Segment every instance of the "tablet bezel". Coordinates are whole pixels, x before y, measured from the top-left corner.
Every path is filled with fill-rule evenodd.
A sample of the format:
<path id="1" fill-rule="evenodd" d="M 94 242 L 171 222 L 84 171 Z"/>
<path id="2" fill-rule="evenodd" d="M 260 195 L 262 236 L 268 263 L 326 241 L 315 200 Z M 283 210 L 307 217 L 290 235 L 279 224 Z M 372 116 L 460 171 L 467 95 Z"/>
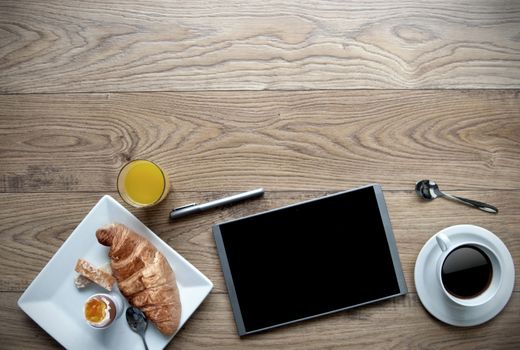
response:
<path id="1" fill-rule="evenodd" d="M 407 289 L 391 224 L 382 189 L 379 184 L 371 184 L 369 185 L 336 193 L 286 206 L 240 218 L 231 220 L 213 225 L 213 232 L 217 250 L 220 260 L 227 289 L 239 336 L 247 335 L 294 323 L 346 310 L 368 304 L 391 298 L 406 294 Z M 373 188 L 378 206 L 394 268 L 395 275 L 399 288 L 399 292 L 395 294 L 390 295 L 380 298 L 366 301 L 362 303 L 348 306 L 341 308 L 281 323 L 258 329 L 247 331 L 244 324 L 240 307 L 229 264 L 220 226 L 237 221 L 255 217 L 313 202 L 324 201 L 330 198 L 365 189 L 371 187 Z"/>

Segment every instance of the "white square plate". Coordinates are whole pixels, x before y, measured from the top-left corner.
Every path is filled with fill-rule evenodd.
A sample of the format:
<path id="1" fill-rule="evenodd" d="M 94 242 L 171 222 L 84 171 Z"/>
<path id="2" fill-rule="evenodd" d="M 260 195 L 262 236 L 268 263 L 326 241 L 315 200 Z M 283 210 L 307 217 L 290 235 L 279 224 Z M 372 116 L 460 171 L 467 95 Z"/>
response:
<path id="1" fill-rule="evenodd" d="M 83 319 L 83 304 L 90 295 L 105 290 L 97 286 L 89 286 L 83 289 L 77 289 L 73 282 L 76 273 L 74 269 L 77 259 L 82 258 L 98 266 L 109 262 L 108 253 L 109 248 L 98 243 L 95 234 L 96 230 L 103 225 L 115 222 L 123 224 L 145 237 L 167 258 L 176 275 L 182 307 L 180 329 L 210 292 L 213 286 L 211 281 L 168 245 L 110 196 L 105 195 L 82 221 L 25 291 L 18 301 L 18 306 L 66 349 L 144 349 L 141 338 L 129 329 L 124 314 L 105 330 L 97 330 L 90 327 Z M 151 323 L 146 332 L 146 339 L 150 349 L 162 349 L 174 338 L 162 335 Z"/>

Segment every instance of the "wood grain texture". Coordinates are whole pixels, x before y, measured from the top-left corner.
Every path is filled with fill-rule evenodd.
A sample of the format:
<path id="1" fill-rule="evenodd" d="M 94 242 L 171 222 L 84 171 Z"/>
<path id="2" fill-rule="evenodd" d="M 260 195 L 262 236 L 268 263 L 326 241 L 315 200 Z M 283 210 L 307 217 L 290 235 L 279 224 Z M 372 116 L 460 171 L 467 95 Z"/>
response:
<path id="1" fill-rule="evenodd" d="M 168 349 L 428 349 L 520 349 L 520 121 L 520 2 L 513 0 L 365 1 L 343 0 L 192 1 L 164 0 L 1 0 L 0 5 L 0 265 L 0 336 L 2 349 L 58 349 L 62 347 L 18 308 L 15 302 L 91 208 L 107 192 L 119 201 L 115 188 L 116 173 L 129 159 L 144 158 L 156 161 L 167 171 L 174 189 L 162 204 L 147 210 L 128 208 L 146 225 L 214 282 L 215 288 L 174 339 Z M 409 292 L 407 296 L 244 338 L 238 338 L 210 225 L 374 182 L 382 183 Z M 517 270 L 513 296 L 502 313 L 484 325 L 465 329 L 447 326 L 427 314 L 415 291 L 413 271 L 417 255 L 427 239 L 444 227 L 462 223 L 476 224 L 497 233 L 511 252 Z M 171 208 L 193 202 L 203 202 L 260 186 L 267 190 L 264 198 L 170 222 L 167 215 Z M 501 210 L 496 216 L 441 199 L 424 203 L 412 192 L 416 180 L 434 178 L 446 192 L 494 204 Z"/>
<path id="2" fill-rule="evenodd" d="M 262 186 L 270 190 L 327 190 L 353 187 L 372 182 L 380 182 L 388 189 L 409 189 L 421 178 L 433 178 L 446 190 L 503 189 L 520 189 L 520 99 L 518 91 L 501 90 L 479 91 L 433 91 L 320 91 L 298 92 L 212 92 L 35 95 L 0 95 L 0 192 L 113 191 L 118 171 L 127 160 L 135 158 L 151 159 L 162 165 L 170 176 L 174 189 L 180 191 L 235 191 Z"/>
<path id="3" fill-rule="evenodd" d="M 0 5 L 0 93 L 208 90 L 323 89 L 394 88 L 520 88 L 520 2 L 512 0 L 490 1 L 486 0 L 396 1 L 375 0 L 365 1 L 315 1 L 280 0 L 253 2 L 241 0 L 227 1 L 178 1 L 164 0 L 144 1 L 98 0 L 76 1 L 3 0 Z"/>
<path id="4" fill-rule="evenodd" d="M 21 291 L 26 288 L 97 201 L 102 197 L 103 193 L 79 193 L 33 194 L 4 194 L 0 206 L 0 244 L 3 248 L 0 268 L 2 275 L 0 282 L 0 291 Z M 422 202 L 412 190 L 404 191 L 384 191 L 404 274 L 410 291 L 415 292 L 413 272 L 416 260 L 420 250 L 427 240 L 438 231 L 448 226 L 469 223 L 484 227 L 496 233 L 503 241 L 511 252 L 516 267 L 520 265 L 520 236 L 517 231 L 520 226 L 520 191 L 459 191 L 453 193 L 469 198 L 476 199 L 496 205 L 500 210 L 499 215 L 492 215 L 455 203 L 441 199 L 431 202 Z M 214 293 L 225 293 L 226 289 L 211 230 L 213 224 L 320 197 L 328 193 L 314 191 L 280 192 L 266 192 L 264 198 L 212 211 L 175 221 L 169 221 L 168 214 L 170 209 L 187 203 L 208 201 L 232 194 L 228 192 L 173 192 L 160 206 L 145 210 L 128 208 L 144 223 L 208 277 L 214 284 Z M 520 292 L 520 274 L 517 273 L 515 290 Z M 115 199 L 120 200 L 116 193 L 111 193 Z"/>
<path id="5" fill-rule="evenodd" d="M 166 349 L 197 349 L 206 348 L 227 350 L 250 349 L 315 349 L 319 348 L 332 349 L 444 349 L 517 349 L 520 342 L 518 330 L 520 326 L 520 292 L 514 292 L 506 308 L 495 318 L 484 325 L 468 328 L 456 328 L 441 323 L 429 315 L 422 307 L 416 293 L 402 297 L 357 309 L 351 310 L 242 338 L 237 335 L 227 295 L 214 293 L 210 294 Z M 20 349 L 20 337 L 24 338 L 23 349 L 59 349 L 59 344 L 34 323 L 21 311 L 14 306 L 20 293 L 2 293 L 0 300 L 0 315 L 4 322 L 0 332 L 2 339 L 2 350 Z"/>

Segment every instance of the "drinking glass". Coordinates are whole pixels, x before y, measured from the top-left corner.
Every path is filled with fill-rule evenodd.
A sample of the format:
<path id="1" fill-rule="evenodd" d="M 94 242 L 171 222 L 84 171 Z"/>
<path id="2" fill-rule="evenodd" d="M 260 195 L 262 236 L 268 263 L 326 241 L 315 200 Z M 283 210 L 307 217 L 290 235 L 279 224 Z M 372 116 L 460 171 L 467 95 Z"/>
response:
<path id="1" fill-rule="evenodd" d="M 123 200 L 130 205 L 140 208 L 153 206 L 161 202 L 168 194 L 170 187 L 170 183 L 168 177 L 161 167 L 149 160 L 137 159 L 129 162 L 124 165 L 120 171 L 117 180 L 117 188 L 120 195 Z"/>

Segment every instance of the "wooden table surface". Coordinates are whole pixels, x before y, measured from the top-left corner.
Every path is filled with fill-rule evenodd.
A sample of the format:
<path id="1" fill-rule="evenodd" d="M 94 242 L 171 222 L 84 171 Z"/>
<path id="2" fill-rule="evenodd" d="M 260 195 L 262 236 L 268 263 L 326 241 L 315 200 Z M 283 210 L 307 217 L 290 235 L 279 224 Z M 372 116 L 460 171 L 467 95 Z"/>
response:
<path id="1" fill-rule="evenodd" d="M 106 193 L 121 201 L 114 189 L 118 170 L 129 159 L 147 158 L 165 167 L 174 187 L 165 201 L 151 210 L 128 209 L 211 280 L 215 288 L 170 344 L 169 349 L 373 349 L 520 349 L 520 1 L 511 0 L 367 1 L 283 0 L 255 1 L 99 0 L 2 0 L 0 10 L 0 349 L 53 349 L 61 346 L 16 306 L 19 297 L 95 203 Z M 375 182 L 383 186 L 409 292 L 407 296 L 246 337 L 238 338 L 211 230 L 212 224 Z M 418 253 L 426 241 L 440 229 L 456 224 L 475 224 L 493 231 L 509 248 L 517 270 L 513 295 L 504 310 L 493 320 L 473 328 L 456 328 L 439 322 L 422 307 L 415 288 L 413 270 Z M 265 198 L 170 222 L 167 215 L 171 208 L 195 201 L 206 201 L 257 187 L 266 188 Z M 435 179 L 447 192 L 497 205 L 501 213 L 493 215 L 441 199 L 430 202 L 420 201 L 412 190 L 416 181 L 425 178 Z"/>

